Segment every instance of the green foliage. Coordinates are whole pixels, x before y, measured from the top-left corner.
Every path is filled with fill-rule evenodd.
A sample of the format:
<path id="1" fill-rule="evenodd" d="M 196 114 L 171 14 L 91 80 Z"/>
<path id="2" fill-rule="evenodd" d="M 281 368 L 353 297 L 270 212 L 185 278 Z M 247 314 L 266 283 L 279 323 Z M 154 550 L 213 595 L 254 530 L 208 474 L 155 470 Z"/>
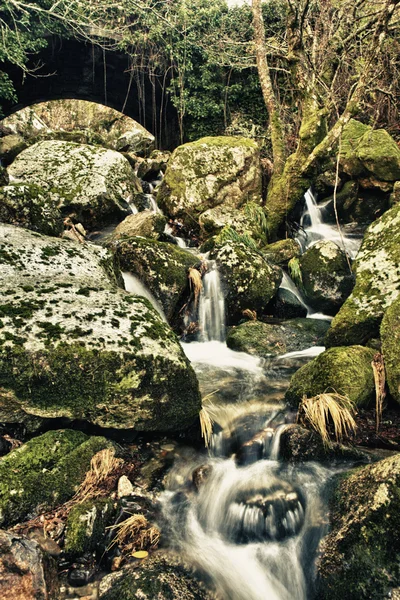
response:
<path id="1" fill-rule="evenodd" d="M 229 224 L 223 228 L 218 237 L 222 242 L 231 241 L 237 243 L 241 243 L 245 245 L 249 248 L 253 250 L 258 252 L 258 247 L 256 242 L 248 233 L 240 234 L 233 228 Z"/>
<path id="2" fill-rule="evenodd" d="M 253 202 L 248 202 L 245 207 L 245 213 L 249 219 L 251 219 L 255 229 L 260 236 L 267 239 L 268 232 L 268 228 L 266 215 L 263 208 L 259 205 Z"/>
<path id="3" fill-rule="evenodd" d="M 295 284 L 300 290 L 303 289 L 303 281 L 299 258 L 295 257 L 294 257 L 289 261 L 288 265 L 289 273 L 291 278 Z"/>

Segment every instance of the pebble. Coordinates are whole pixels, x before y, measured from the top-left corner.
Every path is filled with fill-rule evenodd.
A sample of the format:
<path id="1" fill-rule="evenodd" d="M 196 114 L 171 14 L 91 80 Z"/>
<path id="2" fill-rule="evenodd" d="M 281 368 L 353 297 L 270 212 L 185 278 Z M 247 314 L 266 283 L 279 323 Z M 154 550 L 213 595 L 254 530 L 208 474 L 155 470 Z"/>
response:
<path id="1" fill-rule="evenodd" d="M 124 497 L 132 495 L 134 490 L 133 487 L 132 483 L 130 481 L 127 476 L 124 475 L 119 478 L 117 492 L 118 499 L 120 499 Z"/>

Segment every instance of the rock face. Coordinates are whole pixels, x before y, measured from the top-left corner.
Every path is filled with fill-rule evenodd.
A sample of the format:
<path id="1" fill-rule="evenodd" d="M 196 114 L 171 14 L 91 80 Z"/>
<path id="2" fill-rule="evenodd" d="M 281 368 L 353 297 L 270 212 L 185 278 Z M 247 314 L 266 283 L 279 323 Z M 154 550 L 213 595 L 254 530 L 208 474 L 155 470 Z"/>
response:
<path id="1" fill-rule="evenodd" d="M 248 201 L 261 202 L 261 174 L 257 144 L 250 139 L 237 137 L 207 137 L 194 142 L 179 146 L 171 156 L 164 179 L 159 189 L 157 200 L 160 207 L 170 216 L 182 218 L 186 226 L 193 227 L 193 218 L 196 222 L 200 214 L 221 204 L 230 208 L 238 208 Z"/>
<path id="2" fill-rule="evenodd" d="M 241 242 L 227 242 L 223 245 L 216 247 L 210 252 L 210 259 L 216 260 L 222 277 L 225 293 L 227 320 L 228 324 L 236 324 L 242 317 L 242 311 L 246 309 L 253 310 L 260 314 L 277 292 L 282 278 L 282 270 L 268 263 L 261 254 L 251 249 Z"/>
<path id="3" fill-rule="evenodd" d="M 345 173 L 354 178 L 373 176 L 379 181 L 394 182 L 400 179 L 400 150 L 391 136 L 384 130 L 374 130 L 369 126 L 352 119 L 344 129 L 342 138 L 340 164 Z"/>
<path id="4" fill-rule="evenodd" d="M 326 341 L 327 346 L 347 345 L 365 343 L 368 339 L 379 337 L 379 326 L 385 311 L 400 294 L 400 272 L 398 266 L 400 262 L 400 205 L 396 205 L 388 211 L 379 219 L 370 225 L 366 232 L 360 251 L 353 266 L 356 276 L 356 283 L 353 291 L 332 322 Z"/>
<path id="5" fill-rule="evenodd" d="M 324 352 L 298 370 L 291 379 L 290 386 L 284 398 L 293 405 L 297 405 L 305 395 L 309 398 L 322 393 L 335 391 L 346 396 L 357 406 L 365 406 L 374 398 L 375 386 L 373 372 L 371 364 L 375 351 L 361 346 L 344 347 L 332 348 Z"/>
<path id="6" fill-rule="evenodd" d="M 72 497 L 85 476 L 90 467 L 90 462 L 94 454 L 112 445 L 104 437 L 90 437 L 78 431 L 68 430 L 60 430 L 48 432 L 31 440 L 19 448 L 6 455 L 0 462 L 0 525 L 6 526 L 55 507 Z"/>
<path id="7" fill-rule="evenodd" d="M 354 279 L 349 267 L 345 254 L 335 243 L 327 240 L 321 240 L 316 243 L 303 254 L 299 260 L 301 269 L 302 277 L 303 289 L 307 302 L 314 308 L 326 313 L 334 314 L 342 305 L 350 294 L 354 284 Z"/>
<path id="8" fill-rule="evenodd" d="M 319 585 L 319 593 L 317 597 L 323 600 L 340 600 L 347 597 L 356 600 L 379 600 L 390 597 L 391 589 L 400 586 L 400 575 L 398 565 L 398 558 L 400 551 L 400 502 L 399 498 L 400 478 L 400 454 L 390 457 L 339 478 L 332 508 L 331 531 L 322 543 L 320 560 L 318 565 Z"/>
<path id="9" fill-rule="evenodd" d="M 57 570 L 56 563 L 42 552 L 37 542 L 19 535 L 0 530 L 0 595 L 3 600 L 55 600 L 59 597 L 58 592 Z"/>
<path id="10" fill-rule="evenodd" d="M 263 357 L 272 356 L 277 356 L 289 352 L 302 350 L 316 345 L 319 346 L 323 345 L 323 340 L 329 325 L 326 321 L 315 319 L 295 319 L 280 323 L 273 324 L 256 321 L 250 321 L 230 329 L 227 336 L 227 344 L 231 349 L 241 351 Z"/>
<path id="11" fill-rule="evenodd" d="M 56 206 L 50 193 L 42 188 L 34 184 L 14 184 L 0 188 L 0 222 L 19 226 L 51 236 L 59 236 L 63 230 L 63 219 L 60 211 Z"/>
<path id="12" fill-rule="evenodd" d="M 36 427 L 44 419 L 57 418 L 78 419 L 101 426 L 120 429 L 133 428 L 140 430 L 181 430 L 193 422 L 200 408 L 200 399 L 196 377 L 174 334 L 148 301 L 117 288 L 112 259 L 107 250 L 95 246 L 41 236 L 20 228 L 2 225 L 0 229 L 0 255 L 2 278 L 0 304 L 0 421 L 25 423 L 28 428 Z"/>
<path id="13" fill-rule="evenodd" d="M 400 299 L 398 299 L 387 309 L 381 325 L 382 353 L 384 357 L 387 382 L 391 396 L 400 404 Z"/>
<path id="14" fill-rule="evenodd" d="M 126 238 L 137 236 L 159 240 L 160 235 L 163 234 L 166 223 L 166 218 L 161 214 L 146 210 L 139 213 L 130 215 L 127 217 L 118 225 L 113 233 L 113 239 Z"/>
<path id="15" fill-rule="evenodd" d="M 136 275 L 149 289 L 162 306 L 168 321 L 172 321 L 180 300 L 188 286 L 187 270 L 199 263 L 199 259 L 192 254 L 173 245 L 142 238 L 130 238 L 111 243 L 110 248 L 117 256 L 122 269 Z"/>
<path id="16" fill-rule="evenodd" d="M 99 591 L 99 600 L 152 600 L 156 599 L 165 600 L 169 599 L 190 600 L 212 600 L 213 596 L 205 590 L 199 580 L 194 577 L 190 567 L 184 564 L 171 554 L 156 554 L 144 561 L 139 570 L 135 569 L 135 565 L 129 565 L 114 574 L 110 574 L 101 581 Z"/>
<path id="17" fill-rule="evenodd" d="M 87 229 L 120 219 L 131 212 L 128 203 L 136 193 L 141 193 L 140 184 L 127 160 L 119 153 L 107 149 L 61 141 L 43 141 L 35 144 L 21 153 L 9 168 L 9 174 L 20 182 L 35 184 L 51 192 L 56 206 L 60 208 L 64 216 L 73 214 Z"/>

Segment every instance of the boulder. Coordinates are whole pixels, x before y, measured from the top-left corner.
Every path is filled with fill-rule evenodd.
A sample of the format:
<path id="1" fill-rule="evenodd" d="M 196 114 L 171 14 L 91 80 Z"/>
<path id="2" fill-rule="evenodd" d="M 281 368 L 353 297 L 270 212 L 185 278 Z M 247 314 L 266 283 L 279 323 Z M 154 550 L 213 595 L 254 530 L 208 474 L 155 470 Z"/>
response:
<path id="1" fill-rule="evenodd" d="M 315 309 L 319 311 L 334 314 L 342 305 L 350 294 L 354 285 L 354 278 L 345 254 L 334 242 L 327 240 L 321 240 L 312 245 L 299 259 L 302 277 L 302 285 L 304 294 L 308 303 Z"/>
<path id="2" fill-rule="evenodd" d="M 250 248 L 241 242 L 233 242 L 229 241 L 215 247 L 210 253 L 210 259 L 216 261 L 222 277 L 226 306 L 227 320 L 228 324 L 236 324 L 242 317 L 243 310 L 248 309 L 261 314 L 270 301 L 276 294 L 282 278 L 282 270 L 268 263 L 261 253 Z"/>
<path id="3" fill-rule="evenodd" d="M 288 289 L 283 287 L 280 287 L 275 297 L 269 305 L 266 310 L 268 314 L 272 313 L 274 317 L 281 319 L 289 319 L 306 317 L 308 312 L 306 305 L 300 300 L 298 296 Z"/>
<path id="4" fill-rule="evenodd" d="M 187 270 L 199 263 L 198 257 L 174 245 L 143 238 L 130 238 L 119 240 L 110 244 L 111 251 L 116 254 L 122 269 L 136 275 L 148 288 L 161 305 L 169 322 L 173 320 L 180 302 L 188 288 Z"/>
<path id="5" fill-rule="evenodd" d="M 0 159 L 4 164 L 9 165 L 27 146 L 27 145 L 23 137 L 17 134 L 11 134 L 0 138 Z"/>
<path id="6" fill-rule="evenodd" d="M 243 211 L 236 208 L 223 205 L 220 205 L 209 209 L 202 213 L 199 217 L 199 222 L 202 234 L 202 237 L 206 237 L 215 235 L 219 233 L 227 226 L 232 227 L 237 233 L 242 234 L 247 233 L 252 235 L 252 221 Z"/>
<path id="7" fill-rule="evenodd" d="M 167 220 L 161 213 L 155 213 L 146 209 L 144 211 L 127 216 L 117 227 L 112 234 L 112 239 L 115 240 L 122 238 L 129 238 L 137 236 L 158 240 L 163 233 Z"/>
<path id="8" fill-rule="evenodd" d="M 81 502 L 73 507 L 68 515 L 65 535 L 64 552 L 70 557 L 74 558 L 82 555 L 87 552 L 94 552 L 105 539 L 106 527 L 111 524 L 115 511 L 113 507 L 113 500 L 106 498 L 97 499 Z"/>
<path id="9" fill-rule="evenodd" d="M 290 385 L 285 397 L 288 402 L 293 405 L 298 405 L 304 396 L 309 398 L 325 392 L 335 392 L 347 396 L 355 406 L 367 406 L 375 397 L 375 385 L 373 372 L 371 364 L 375 351 L 371 349 L 358 346 L 342 347 L 332 348 L 324 352 L 302 367 L 293 375 Z"/>
<path id="10" fill-rule="evenodd" d="M 400 298 L 398 298 L 387 310 L 382 321 L 381 327 L 382 353 L 384 357 L 386 375 L 386 379 L 391 396 L 400 404 Z"/>
<path id="11" fill-rule="evenodd" d="M 126 116 L 120 116 L 120 118 L 115 121 L 109 131 L 108 138 L 116 138 L 112 145 L 116 150 L 134 153 L 139 156 L 147 156 L 155 149 L 155 137 L 141 125 L 132 119 Z"/>
<path id="12" fill-rule="evenodd" d="M 200 398 L 196 376 L 175 335 L 147 300 L 117 288 L 112 257 L 105 248 L 40 235 L 23 229 L 0 224 L 0 257 L 2 277 L 0 296 L 0 422 L 23 423 L 32 429 L 45 419 L 61 418 L 85 421 L 102 427 L 143 431 L 181 430 L 193 423 L 200 408 Z"/>
<path id="13" fill-rule="evenodd" d="M 10 176 L 19 182 L 35 184 L 50 192 L 54 198 L 55 205 L 61 210 L 63 215 L 72 215 L 88 229 L 116 221 L 131 213 L 129 203 L 136 193 L 141 193 L 141 188 L 139 182 L 127 160 L 117 152 L 98 147 L 61 141 L 42 141 L 31 146 L 22 152 L 8 169 Z"/>
<path id="14" fill-rule="evenodd" d="M 331 531 L 321 543 L 321 552 L 317 567 L 319 587 L 317 597 L 323 600 L 341 600 L 346 597 L 355 600 L 378 600 L 391 597 L 391 589 L 400 586 L 400 574 L 398 564 L 398 557 L 400 553 L 400 453 L 339 477 L 332 494 Z"/>
<path id="15" fill-rule="evenodd" d="M 0 464 L 0 525 L 6 526 L 38 515 L 63 503 L 72 497 L 83 480 L 90 467 L 90 461 L 96 453 L 113 445 L 102 437 L 90 437 L 79 431 L 67 430 L 60 430 L 48 432 L 27 442 L 1 459 Z"/>
<path id="16" fill-rule="evenodd" d="M 46 235 L 55 236 L 59 236 L 63 230 L 63 219 L 60 211 L 57 207 L 51 194 L 41 187 L 35 184 L 11 184 L 0 189 L 0 222 L 20 226 Z"/>
<path id="17" fill-rule="evenodd" d="M 392 194 L 390 196 L 390 206 L 393 206 L 400 203 L 400 181 L 396 181 L 394 185 Z"/>
<path id="18" fill-rule="evenodd" d="M 384 129 L 374 130 L 369 126 L 352 119 L 345 127 L 343 131 L 342 138 L 340 160 L 341 167 L 346 174 L 353 178 L 367 177 L 371 175 L 378 180 L 385 182 L 394 182 L 400 179 L 400 150 L 396 143 Z"/>
<path id="19" fill-rule="evenodd" d="M 137 158 L 137 175 L 140 179 L 144 179 L 151 182 L 158 179 L 160 172 L 165 173 L 166 168 L 171 155 L 171 153 L 167 151 L 154 150 L 150 155 L 150 157 L 143 159 Z"/>
<path id="20" fill-rule="evenodd" d="M 299 244 L 296 240 L 288 238 L 268 245 L 262 248 L 262 251 L 269 262 L 273 264 L 286 267 L 292 258 L 299 258 L 301 254 L 301 249 Z"/>
<path id="21" fill-rule="evenodd" d="M 157 553 L 143 561 L 139 570 L 135 564 L 128 565 L 119 571 L 111 574 L 101 580 L 99 588 L 99 600 L 153 600 L 157 599 L 202 600 L 210 600 L 214 598 L 203 586 L 199 579 L 194 576 L 192 569 L 176 556 L 171 553 Z"/>
<path id="22" fill-rule="evenodd" d="M 398 266 L 400 262 L 400 205 L 396 205 L 388 211 L 379 219 L 370 225 L 365 234 L 362 245 L 353 266 L 356 277 L 356 283 L 352 293 L 333 320 L 326 339 L 326 346 L 336 346 L 366 343 L 369 339 L 379 337 L 379 326 L 385 311 L 400 294 L 400 272 Z"/>
<path id="23" fill-rule="evenodd" d="M 238 326 L 230 328 L 227 337 L 227 344 L 229 348 L 263 357 L 283 355 L 287 352 L 298 351 L 303 350 L 312 346 L 322 346 L 325 335 L 329 325 L 326 321 L 315 319 L 307 319 L 295 319 L 283 322 L 271 323 L 266 323 L 258 321 L 249 321 Z"/>
<path id="24" fill-rule="evenodd" d="M 9 181 L 9 177 L 7 169 L 4 166 L 0 165 L 0 186 L 4 186 L 8 185 Z"/>
<path id="25" fill-rule="evenodd" d="M 254 141 L 246 138 L 245 137 L 207 137 L 178 147 L 171 156 L 163 181 L 158 190 L 157 200 L 159 205 L 170 217 L 181 217 L 187 226 L 193 227 L 193 220 L 197 221 L 199 215 L 210 209 L 220 205 L 231 208 L 238 208 L 248 201 L 261 202 L 261 173 L 258 146 Z"/>
<path id="26" fill-rule="evenodd" d="M 4 600 L 57 600 L 59 596 L 59 589 L 56 562 L 43 552 L 37 542 L 17 534 L 0 530 L 0 597 Z"/>

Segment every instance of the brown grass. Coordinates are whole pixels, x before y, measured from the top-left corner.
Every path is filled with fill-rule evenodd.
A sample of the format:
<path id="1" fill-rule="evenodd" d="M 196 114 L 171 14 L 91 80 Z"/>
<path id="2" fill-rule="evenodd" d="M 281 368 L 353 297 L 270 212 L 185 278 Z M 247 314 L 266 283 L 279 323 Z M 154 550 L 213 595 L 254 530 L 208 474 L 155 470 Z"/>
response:
<path id="1" fill-rule="evenodd" d="M 373 360 L 371 364 L 373 371 L 375 383 L 376 397 L 376 434 L 378 432 L 382 418 L 383 406 L 384 401 L 386 396 L 386 391 L 385 387 L 386 381 L 385 375 L 384 360 L 382 355 L 378 351 L 374 356 Z"/>
<path id="2" fill-rule="evenodd" d="M 160 532 L 158 528 L 154 526 L 150 526 L 145 516 L 140 514 L 133 514 L 122 522 L 107 528 L 117 533 L 111 543 L 108 550 L 112 547 L 117 544 L 121 551 L 125 554 L 132 554 L 139 549 L 147 549 L 151 550 L 156 548 L 160 539 Z"/>
<path id="3" fill-rule="evenodd" d="M 120 469 L 124 461 L 115 457 L 114 449 L 107 448 L 97 453 L 91 459 L 90 469 L 86 474 L 85 478 L 74 497 L 69 501 L 74 504 L 93 498 L 104 495 L 104 485 L 112 474 Z"/>
<path id="4" fill-rule="evenodd" d="M 329 425 L 332 424 L 334 429 L 334 435 L 337 442 L 341 443 L 344 438 L 348 437 L 351 432 L 355 432 L 357 426 L 354 418 L 355 412 L 354 406 L 348 397 L 332 392 L 334 393 L 324 393 L 311 398 L 304 396 L 299 406 L 298 420 L 304 422 L 308 422 L 311 426 L 322 438 L 324 445 L 330 445 Z"/>
<path id="5" fill-rule="evenodd" d="M 188 276 L 190 287 L 193 293 L 194 297 L 195 306 L 197 305 L 199 296 L 203 288 L 202 280 L 202 276 L 198 270 L 194 268 L 189 268 L 188 272 Z"/>
<path id="6" fill-rule="evenodd" d="M 245 309 L 242 311 L 242 315 L 249 320 L 254 321 L 258 320 L 257 319 L 257 312 L 254 310 L 249 309 Z"/>

